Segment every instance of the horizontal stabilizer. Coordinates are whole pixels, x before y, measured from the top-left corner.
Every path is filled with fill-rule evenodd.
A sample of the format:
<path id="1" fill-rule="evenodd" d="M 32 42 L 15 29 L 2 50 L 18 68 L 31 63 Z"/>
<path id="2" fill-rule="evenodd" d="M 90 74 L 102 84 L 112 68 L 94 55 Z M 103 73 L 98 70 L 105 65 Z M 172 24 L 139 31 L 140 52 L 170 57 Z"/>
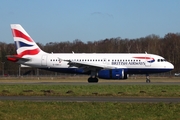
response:
<path id="1" fill-rule="evenodd" d="M 32 67 L 30 66 L 29 66 L 21 64 L 21 67 Z"/>
<path id="2" fill-rule="evenodd" d="M 16 62 L 20 60 L 24 62 L 26 62 L 30 60 L 29 58 L 24 58 L 20 57 L 17 55 L 8 55 L 6 56 L 9 61 Z"/>

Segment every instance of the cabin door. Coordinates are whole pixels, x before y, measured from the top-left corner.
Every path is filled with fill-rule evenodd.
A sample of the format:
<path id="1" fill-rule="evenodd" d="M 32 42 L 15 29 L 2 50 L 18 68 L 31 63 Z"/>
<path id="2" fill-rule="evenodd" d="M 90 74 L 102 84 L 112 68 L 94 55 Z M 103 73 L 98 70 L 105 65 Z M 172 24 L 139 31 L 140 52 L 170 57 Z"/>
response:
<path id="1" fill-rule="evenodd" d="M 109 65 L 108 64 L 108 62 L 106 58 L 103 58 L 103 64 Z"/>
<path id="2" fill-rule="evenodd" d="M 147 55 L 145 57 L 145 65 L 146 67 L 150 67 L 151 65 L 151 60 L 152 60 L 151 56 Z"/>
<path id="3" fill-rule="evenodd" d="M 47 55 L 42 55 L 41 61 L 41 65 L 44 66 L 48 65 L 47 64 Z"/>

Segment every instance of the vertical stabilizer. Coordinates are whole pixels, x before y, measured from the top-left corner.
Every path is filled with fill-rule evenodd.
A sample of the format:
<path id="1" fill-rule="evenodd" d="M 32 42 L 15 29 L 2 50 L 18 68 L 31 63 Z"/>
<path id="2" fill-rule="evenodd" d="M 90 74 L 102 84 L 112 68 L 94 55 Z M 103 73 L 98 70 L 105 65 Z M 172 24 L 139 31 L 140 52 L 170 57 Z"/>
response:
<path id="1" fill-rule="evenodd" d="M 42 54 L 46 53 L 42 51 L 39 47 L 30 36 L 23 28 L 20 24 L 11 24 L 11 27 L 14 40 L 16 47 L 17 54 L 19 57 L 23 57 L 25 55 L 32 55 Z"/>

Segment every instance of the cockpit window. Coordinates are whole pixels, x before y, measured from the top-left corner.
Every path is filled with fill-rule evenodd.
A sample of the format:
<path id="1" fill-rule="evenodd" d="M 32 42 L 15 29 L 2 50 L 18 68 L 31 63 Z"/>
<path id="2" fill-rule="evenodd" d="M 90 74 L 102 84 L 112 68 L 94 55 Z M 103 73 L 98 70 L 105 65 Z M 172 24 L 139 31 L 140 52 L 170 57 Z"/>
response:
<path id="1" fill-rule="evenodd" d="M 156 61 L 161 62 L 166 62 L 166 60 L 164 59 L 159 59 Z"/>

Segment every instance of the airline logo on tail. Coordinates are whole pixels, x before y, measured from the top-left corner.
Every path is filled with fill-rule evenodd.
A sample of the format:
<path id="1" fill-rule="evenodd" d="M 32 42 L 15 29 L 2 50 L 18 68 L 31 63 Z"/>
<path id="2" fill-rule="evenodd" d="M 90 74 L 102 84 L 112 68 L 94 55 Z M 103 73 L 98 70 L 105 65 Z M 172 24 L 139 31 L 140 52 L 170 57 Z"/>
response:
<path id="1" fill-rule="evenodd" d="M 40 51 L 39 47 L 36 44 L 33 40 L 28 34 L 22 27 L 21 25 L 17 24 L 12 24 L 11 27 L 15 43 L 17 51 L 17 55 L 18 53 L 19 57 L 23 57 L 25 55 L 35 55 L 39 53 Z"/>
<path id="2" fill-rule="evenodd" d="M 8 57 L 9 60 L 15 62 L 19 60 L 21 58 L 26 55 L 35 55 L 39 53 L 40 53 L 41 50 L 33 40 L 28 34 L 22 27 L 21 25 L 17 24 L 11 24 L 11 27 L 13 36 L 17 51 L 17 55 L 15 55 Z"/>

